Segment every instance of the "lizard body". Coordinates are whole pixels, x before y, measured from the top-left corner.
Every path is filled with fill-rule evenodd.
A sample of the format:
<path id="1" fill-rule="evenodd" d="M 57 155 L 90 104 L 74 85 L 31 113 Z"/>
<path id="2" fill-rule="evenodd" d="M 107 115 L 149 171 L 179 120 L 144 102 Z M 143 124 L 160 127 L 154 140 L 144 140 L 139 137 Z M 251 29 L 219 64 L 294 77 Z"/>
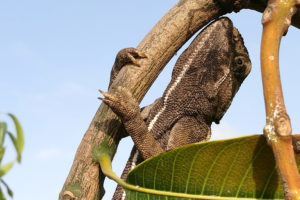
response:
<path id="1" fill-rule="evenodd" d="M 103 101 L 121 118 L 126 130 L 132 138 L 135 144 L 121 178 L 125 179 L 129 171 L 138 163 L 157 154 L 183 145 L 197 142 L 209 139 L 211 134 L 210 126 L 213 122 L 218 123 L 229 107 L 233 98 L 243 81 L 249 73 L 251 69 L 251 62 L 241 36 L 228 18 L 222 18 L 207 26 L 192 42 L 188 48 L 180 55 L 173 69 L 171 81 L 164 92 L 162 97 L 158 99 L 153 103 L 140 111 L 138 104 L 129 92 L 124 88 L 117 88 L 116 93 L 107 93 L 101 91 L 104 96 Z M 134 48 L 130 48 L 119 51 L 115 64 L 112 70 L 111 84 L 118 71 L 122 68 L 122 59 L 128 58 L 136 63 L 135 58 L 144 58 L 145 54 L 139 54 Z M 116 200 L 125 199 L 122 188 L 119 185 L 113 197 Z"/>

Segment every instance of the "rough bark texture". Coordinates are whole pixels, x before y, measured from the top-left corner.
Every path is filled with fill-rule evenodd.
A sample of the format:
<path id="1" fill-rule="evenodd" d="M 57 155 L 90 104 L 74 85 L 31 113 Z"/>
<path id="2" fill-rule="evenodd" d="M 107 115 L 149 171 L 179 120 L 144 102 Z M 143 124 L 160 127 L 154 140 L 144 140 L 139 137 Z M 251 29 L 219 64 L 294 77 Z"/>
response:
<path id="1" fill-rule="evenodd" d="M 140 60 L 141 67 L 132 66 L 128 66 L 122 69 L 112 86 L 117 85 L 127 87 L 133 94 L 139 102 L 140 102 L 158 75 L 166 64 L 183 44 L 196 32 L 210 21 L 222 15 L 234 11 L 238 11 L 243 8 L 250 8 L 262 12 L 267 4 L 267 0 L 252 0 L 248 6 L 248 0 L 181 0 L 161 19 L 145 37 L 137 47 L 138 50 L 146 53 L 147 59 Z M 107 145 L 112 155 L 114 155 L 119 142 L 122 137 L 122 127 L 120 121 L 112 111 L 107 106 L 102 103 L 96 113 L 77 150 L 72 167 L 61 191 L 59 199 L 73 199 L 90 200 L 101 199 L 104 194 L 103 183 L 105 177 L 99 169 L 99 165 L 92 160 L 92 151 L 94 146 L 103 145 Z M 300 17 L 299 12 L 294 16 L 292 24 L 298 28 L 300 27 Z"/>

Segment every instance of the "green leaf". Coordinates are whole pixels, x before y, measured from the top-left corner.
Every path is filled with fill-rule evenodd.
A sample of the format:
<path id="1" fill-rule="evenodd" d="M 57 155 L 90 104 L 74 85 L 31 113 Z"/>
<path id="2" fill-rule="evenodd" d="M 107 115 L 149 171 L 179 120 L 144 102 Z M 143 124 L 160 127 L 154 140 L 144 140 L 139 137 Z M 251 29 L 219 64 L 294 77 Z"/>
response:
<path id="1" fill-rule="evenodd" d="M 1 164 L 5 150 L 5 148 L 4 147 L 0 147 L 0 164 Z"/>
<path id="2" fill-rule="evenodd" d="M 243 198 L 252 199 L 284 199 L 284 195 L 279 176 L 277 172 L 273 155 L 263 136 L 255 135 L 226 140 L 213 141 L 187 145 L 152 158 L 137 166 L 128 176 L 126 182 L 138 189 L 127 189 L 127 200 L 138 199 L 138 200 L 149 199 L 181 199 L 183 198 L 171 197 L 167 198 L 161 194 L 179 196 L 191 199 L 239 199 Z M 300 155 L 296 155 L 296 159 L 299 167 L 300 161 Z M 157 195 L 143 193 L 148 190 L 151 193 L 157 193 L 154 191 L 159 191 Z"/>
<path id="3" fill-rule="evenodd" d="M 0 189 L 0 200 L 6 200 L 6 199 L 3 193 L 1 187 Z"/>
<path id="4" fill-rule="evenodd" d="M 4 122 L 0 122 L 0 147 L 2 147 L 4 142 L 5 134 L 7 130 L 7 124 Z"/>
<path id="5" fill-rule="evenodd" d="M 0 166 L 0 177 L 1 177 L 7 173 L 12 167 L 14 164 L 14 162 L 9 162 L 11 163 L 8 163 L 4 165 Z"/>
<path id="6" fill-rule="evenodd" d="M 7 192 L 10 197 L 13 197 L 13 192 L 8 185 L 3 179 L 0 179 L 0 180 L 2 183 L 6 188 Z"/>
<path id="7" fill-rule="evenodd" d="M 17 148 L 18 143 L 17 145 L 17 139 L 11 132 L 7 131 L 6 133 L 7 133 L 13 144 L 17 153 L 17 159 L 18 163 L 20 161 L 18 160 L 20 156 L 18 152 L 18 146 Z"/>
<path id="8" fill-rule="evenodd" d="M 21 154 L 23 150 L 24 146 L 24 137 L 23 130 L 18 120 L 13 114 L 9 113 L 8 112 L 8 116 L 10 116 L 13 121 L 15 125 L 17 135 L 15 139 L 16 140 L 12 142 L 14 143 L 17 153 L 17 161 L 20 162 L 21 162 Z"/>

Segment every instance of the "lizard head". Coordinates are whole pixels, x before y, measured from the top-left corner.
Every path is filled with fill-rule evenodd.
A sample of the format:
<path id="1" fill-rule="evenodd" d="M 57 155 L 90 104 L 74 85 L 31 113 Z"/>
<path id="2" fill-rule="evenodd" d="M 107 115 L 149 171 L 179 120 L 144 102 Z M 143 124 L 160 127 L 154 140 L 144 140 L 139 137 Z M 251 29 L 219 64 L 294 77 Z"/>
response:
<path id="1" fill-rule="evenodd" d="M 216 99 L 218 103 L 216 109 L 215 122 L 219 124 L 219 121 L 223 116 L 230 105 L 235 95 L 239 89 L 242 83 L 247 76 L 251 70 L 251 62 L 246 47 L 244 46 L 244 42 L 242 37 L 237 29 L 232 25 L 232 29 L 227 29 L 227 33 L 228 37 L 231 51 L 230 55 L 231 57 L 230 61 L 230 65 L 225 66 L 225 65 L 221 66 L 224 72 L 223 75 L 224 79 L 219 85 L 218 92 L 216 96 Z M 231 20 L 229 24 L 232 24 Z"/>
<path id="2" fill-rule="evenodd" d="M 251 62 L 249 58 L 248 53 L 241 36 L 238 31 L 233 25 L 229 18 L 223 17 L 211 23 L 199 33 L 184 52 L 179 57 L 174 67 L 172 74 L 172 79 L 163 95 L 164 102 L 168 105 L 172 105 L 172 113 L 177 116 L 178 114 L 200 116 L 205 119 L 207 123 L 215 122 L 218 123 L 225 113 L 243 81 L 249 73 L 251 69 Z"/>
<path id="3" fill-rule="evenodd" d="M 251 62 L 242 37 L 229 18 L 224 17 L 213 22 L 204 29 L 194 40 L 189 47 L 178 60 L 178 66 L 185 66 L 189 66 L 184 75 L 181 85 L 183 99 L 189 102 L 182 102 L 186 107 L 197 108 L 208 122 L 214 122 L 218 123 L 229 107 L 235 95 L 239 89 L 242 83 L 249 73 L 251 69 Z M 180 77 L 183 71 L 181 67 L 180 70 L 174 68 L 173 77 Z M 197 103 L 191 102 L 195 99 L 199 100 Z M 203 96 L 199 98 L 197 96 L 198 94 Z"/>

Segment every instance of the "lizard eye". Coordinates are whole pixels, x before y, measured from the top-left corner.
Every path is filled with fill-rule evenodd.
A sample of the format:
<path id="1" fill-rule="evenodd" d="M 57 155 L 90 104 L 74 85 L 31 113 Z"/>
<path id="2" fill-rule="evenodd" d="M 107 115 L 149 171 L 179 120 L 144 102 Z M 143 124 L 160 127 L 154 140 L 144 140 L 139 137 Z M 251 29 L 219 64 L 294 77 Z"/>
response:
<path id="1" fill-rule="evenodd" d="M 239 58 L 236 60 L 236 64 L 239 65 L 243 65 L 243 60 Z"/>
<path id="2" fill-rule="evenodd" d="M 245 73 L 246 68 L 244 60 L 242 56 L 237 56 L 239 57 L 236 57 L 234 61 L 235 63 L 234 69 L 234 73 L 236 73 L 236 75 L 243 75 L 241 74 Z"/>

